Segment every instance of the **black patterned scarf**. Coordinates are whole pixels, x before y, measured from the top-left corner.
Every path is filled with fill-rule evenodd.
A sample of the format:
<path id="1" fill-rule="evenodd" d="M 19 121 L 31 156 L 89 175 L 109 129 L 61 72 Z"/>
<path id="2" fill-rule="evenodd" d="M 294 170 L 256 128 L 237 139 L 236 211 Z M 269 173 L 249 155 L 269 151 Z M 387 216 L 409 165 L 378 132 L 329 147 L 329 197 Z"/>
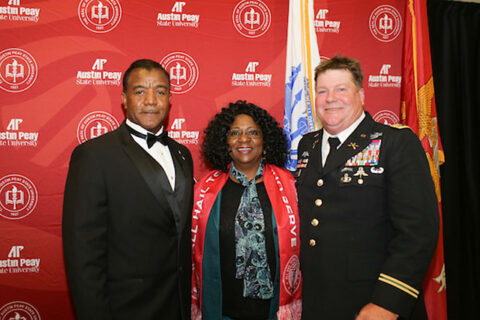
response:
<path id="1" fill-rule="evenodd" d="M 254 178 L 249 181 L 246 175 L 236 169 L 232 162 L 230 174 L 242 184 L 245 188 L 241 198 L 240 204 L 235 217 L 235 239 L 236 261 L 236 279 L 243 279 L 243 296 L 252 298 L 263 299 L 271 299 L 273 296 L 273 283 L 271 277 L 270 269 L 267 260 L 266 249 L 264 216 L 258 196 L 255 181 L 263 176 L 264 164 L 262 160 Z"/>

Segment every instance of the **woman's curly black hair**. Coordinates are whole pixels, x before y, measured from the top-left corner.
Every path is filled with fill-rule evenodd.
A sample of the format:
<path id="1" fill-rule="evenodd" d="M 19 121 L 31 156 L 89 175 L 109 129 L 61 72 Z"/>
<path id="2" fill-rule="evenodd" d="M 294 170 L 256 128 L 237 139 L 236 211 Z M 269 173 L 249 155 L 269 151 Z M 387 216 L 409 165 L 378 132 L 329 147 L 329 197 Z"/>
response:
<path id="1" fill-rule="evenodd" d="M 209 123 L 207 127 L 204 131 L 205 136 L 202 145 L 202 154 L 208 163 L 213 169 L 217 169 L 224 172 L 228 171 L 228 165 L 232 160 L 229 154 L 229 150 L 227 142 L 227 134 L 237 115 L 244 114 L 249 115 L 260 128 L 263 136 L 263 144 L 264 156 L 266 163 L 272 164 L 283 168 L 285 164 L 287 153 L 287 142 L 283 130 L 275 119 L 265 110 L 255 105 L 242 100 L 239 100 L 234 103 L 229 103 L 228 107 L 222 108 L 221 112 L 216 114 L 214 118 Z"/>

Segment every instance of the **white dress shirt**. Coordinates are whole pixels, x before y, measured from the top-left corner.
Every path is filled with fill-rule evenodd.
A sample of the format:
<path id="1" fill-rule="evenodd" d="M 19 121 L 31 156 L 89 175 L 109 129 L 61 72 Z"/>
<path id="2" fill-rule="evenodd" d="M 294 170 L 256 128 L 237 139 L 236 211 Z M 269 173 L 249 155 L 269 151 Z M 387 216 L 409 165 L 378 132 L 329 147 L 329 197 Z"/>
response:
<path id="1" fill-rule="evenodd" d="M 332 135 L 328 133 L 324 128 L 324 133 L 322 139 L 322 167 L 326 165 L 325 164 L 328 154 L 330 151 L 330 146 L 328 142 L 328 138 L 333 137 L 337 137 L 340 141 L 340 143 L 337 148 L 338 149 L 350 135 L 356 129 L 360 123 L 365 117 L 365 112 L 362 112 L 361 116 L 353 123 L 347 128 L 338 134 L 336 135 Z"/>
<path id="2" fill-rule="evenodd" d="M 139 144 L 143 149 L 159 163 L 165 172 L 168 178 L 172 191 L 175 187 L 175 169 L 172 157 L 168 146 L 162 144 L 158 142 L 153 144 L 151 148 L 148 148 L 148 146 L 146 141 L 147 140 L 132 134 L 131 135 L 135 142 Z M 126 122 L 127 125 L 140 133 L 147 135 L 148 131 L 139 125 L 134 123 L 127 119 Z M 160 135 L 163 131 L 163 126 L 156 134 L 154 135 Z"/>

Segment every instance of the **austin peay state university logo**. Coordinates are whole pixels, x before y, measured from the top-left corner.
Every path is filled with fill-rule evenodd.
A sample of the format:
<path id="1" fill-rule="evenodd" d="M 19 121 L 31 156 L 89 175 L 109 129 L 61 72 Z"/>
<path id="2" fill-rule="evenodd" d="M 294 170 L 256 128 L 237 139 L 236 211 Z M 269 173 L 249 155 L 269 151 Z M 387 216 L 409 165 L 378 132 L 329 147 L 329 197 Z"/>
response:
<path id="1" fill-rule="evenodd" d="M 384 42 L 388 42 L 392 41 L 397 38 L 401 31 L 402 27 L 402 19 L 400 14 L 398 10 L 392 6 L 388 5 L 381 5 L 376 8 L 371 14 L 369 20 L 369 24 L 370 30 L 373 36 L 380 41 Z"/>
<path id="2" fill-rule="evenodd" d="M 11 118 L 7 126 L 5 131 L 0 131 L 0 147 L 7 147 L 11 146 L 16 147 L 36 147 L 38 144 L 39 132 L 21 130 L 20 126 L 24 120 L 20 118 Z"/>
<path id="3" fill-rule="evenodd" d="M 31 54 L 24 50 L 16 48 L 10 48 L 0 52 L 0 88 L 6 91 L 15 93 L 24 91 L 31 87 L 37 78 L 38 72 L 37 63 Z"/>
<path id="4" fill-rule="evenodd" d="M 390 70 L 392 66 L 391 64 L 383 64 L 380 70 L 378 75 L 370 74 L 368 77 L 368 87 L 377 88 L 375 87 L 387 88 L 392 87 L 397 88 L 401 88 L 401 81 L 402 77 L 399 75 L 394 75 L 390 74 Z"/>
<path id="5" fill-rule="evenodd" d="M 168 132 L 169 137 L 173 139 L 182 144 L 198 144 L 199 131 L 186 130 L 186 118 L 175 118 Z"/>
<path id="6" fill-rule="evenodd" d="M 272 74 L 264 73 L 257 72 L 257 67 L 261 64 L 257 61 L 250 61 L 247 65 L 244 72 L 240 73 L 232 73 L 232 86 L 250 86 L 269 87 L 271 86 Z"/>
<path id="7" fill-rule="evenodd" d="M 0 309 L 0 320 L 41 320 L 41 317 L 39 313 L 35 308 L 35 307 L 28 303 L 23 301 L 14 301 L 4 305 Z"/>
<path id="8" fill-rule="evenodd" d="M 88 114 L 81 119 L 77 128 L 77 138 L 80 144 L 90 139 L 95 138 L 102 135 L 106 133 L 114 130 L 119 127 L 119 124 L 115 117 L 110 114 L 106 112 L 100 111 L 96 111 Z"/>
<path id="9" fill-rule="evenodd" d="M 327 19 L 327 15 L 329 11 L 329 9 L 319 9 L 317 14 L 315 17 L 314 21 L 313 21 L 315 29 L 316 32 L 331 33 L 339 33 L 341 21 L 335 20 L 329 20 Z"/>
<path id="10" fill-rule="evenodd" d="M 181 94 L 185 93 L 189 91 L 196 85 L 199 75 L 199 70 L 197 64 L 193 58 L 187 54 L 182 52 L 173 52 L 164 57 L 160 62 L 163 67 L 168 71 L 170 75 L 171 89 L 171 94 Z"/>
<path id="11" fill-rule="evenodd" d="M 36 207 L 38 196 L 37 190 L 33 182 L 24 176 L 16 174 L 11 174 L 0 178 L 0 216 L 9 219 L 15 220 L 24 218 L 30 214 Z"/>
<path id="12" fill-rule="evenodd" d="M 0 20 L 14 21 L 20 23 L 27 22 L 31 22 L 38 23 L 39 19 L 40 12 L 40 8 L 36 7 L 28 7 L 22 6 L 20 0 L 8 0 L 8 2 L 6 1 L 7 6 L 0 5 Z"/>
<path id="13" fill-rule="evenodd" d="M 238 3 L 234 9 L 232 18 L 235 29 L 244 36 L 250 38 L 256 38 L 261 36 L 267 32 L 271 23 L 271 12 L 266 4 L 259 0 L 243 0 Z"/>
<path id="14" fill-rule="evenodd" d="M 81 0 L 78 7 L 78 16 L 83 26 L 89 30 L 96 33 L 105 33 L 111 31 L 119 24 L 122 14 L 122 10 L 118 0 Z"/>
<path id="15" fill-rule="evenodd" d="M 199 28 L 200 14 L 196 14 L 184 12 L 184 8 L 188 3 L 181 1 L 176 1 L 173 6 L 170 12 L 158 12 L 157 17 L 157 26 L 168 27 L 182 27 Z"/>
<path id="16" fill-rule="evenodd" d="M 77 71 L 76 78 L 76 85 L 103 85 L 120 86 L 121 82 L 122 72 L 118 71 L 108 71 L 105 65 L 107 64 L 108 60 L 104 58 L 97 58 L 94 62 L 90 70 L 81 70 Z"/>
<path id="17" fill-rule="evenodd" d="M 0 274 L 8 274 L 31 273 L 39 273 L 41 260 L 40 258 L 35 258 L 27 257 L 21 252 L 26 248 L 22 245 L 12 245 L 5 260 L 0 258 Z"/>

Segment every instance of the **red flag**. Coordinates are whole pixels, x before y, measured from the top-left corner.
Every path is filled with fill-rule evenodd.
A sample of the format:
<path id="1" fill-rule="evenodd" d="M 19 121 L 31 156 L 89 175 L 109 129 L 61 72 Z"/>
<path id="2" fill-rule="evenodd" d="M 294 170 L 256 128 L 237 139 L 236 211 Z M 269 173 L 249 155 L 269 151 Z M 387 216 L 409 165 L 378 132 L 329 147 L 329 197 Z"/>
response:
<path id="1" fill-rule="evenodd" d="M 444 257 L 443 232 L 439 171 L 439 167 L 444 161 L 444 155 L 440 140 L 435 103 L 429 40 L 426 0 L 406 0 L 405 23 L 405 36 L 403 54 L 402 99 L 401 113 L 402 122 L 410 127 L 418 136 L 421 141 L 429 162 L 439 204 L 440 228 L 438 243 L 433 259 L 423 285 L 426 306 L 429 319 L 436 320 L 447 320 L 446 297 L 446 287 Z"/>

